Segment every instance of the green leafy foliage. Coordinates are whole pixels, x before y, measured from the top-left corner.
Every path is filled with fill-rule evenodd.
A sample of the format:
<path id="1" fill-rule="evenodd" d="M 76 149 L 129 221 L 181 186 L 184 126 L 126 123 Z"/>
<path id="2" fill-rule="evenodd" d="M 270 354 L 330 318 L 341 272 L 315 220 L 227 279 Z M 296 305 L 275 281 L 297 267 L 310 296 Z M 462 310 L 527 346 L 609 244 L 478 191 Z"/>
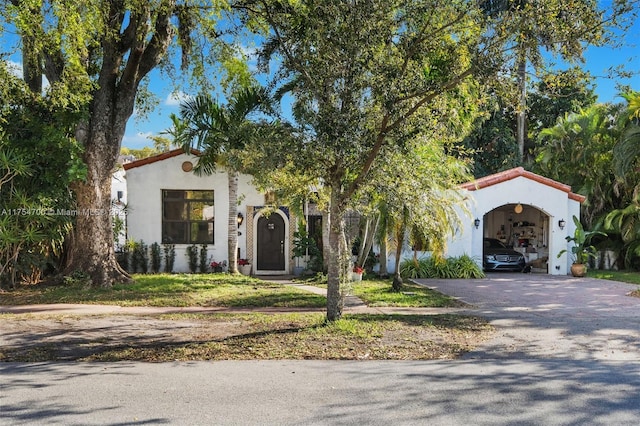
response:
<path id="1" fill-rule="evenodd" d="M 192 274 L 197 273 L 198 267 L 198 249 L 197 245 L 193 244 L 186 248 L 186 252 L 185 255 L 187 256 L 189 269 Z"/>
<path id="2" fill-rule="evenodd" d="M 301 223 L 298 229 L 294 234 L 292 254 L 293 258 L 296 260 L 296 265 L 300 267 L 299 262 L 303 259 L 307 258 L 306 266 L 310 271 L 321 272 L 323 269 L 323 261 L 322 252 L 318 247 L 314 237 L 309 236 L 303 224 Z"/>
<path id="3" fill-rule="evenodd" d="M 149 266 L 149 255 L 148 246 L 142 240 L 137 242 L 129 242 L 132 248 L 131 253 L 131 272 L 138 272 L 147 273 Z"/>
<path id="4" fill-rule="evenodd" d="M 206 244 L 202 244 L 199 251 L 199 255 L 198 272 L 201 273 L 205 273 L 209 270 L 208 255 L 208 249 Z"/>
<path id="5" fill-rule="evenodd" d="M 161 266 L 161 249 L 160 245 L 155 241 L 150 247 L 151 257 L 151 273 L 159 273 Z"/>
<path id="6" fill-rule="evenodd" d="M 6 71 L 6 63 L 0 61 L 0 74 L 6 94 L 0 112 L 0 285 L 14 285 L 19 281 L 38 281 L 45 271 L 53 272 L 58 268 L 65 237 L 71 229 L 75 214 L 74 201 L 69 189 L 70 183 L 83 177 L 85 172 L 82 162 L 78 159 L 81 149 L 71 135 L 71 125 L 76 117 L 74 111 L 54 108 L 53 94 L 46 98 L 31 96 L 23 83 Z"/>
<path id="7" fill-rule="evenodd" d="M 572 217 L 575 227 L 574 235 L 566 237 L 567 242 L 574 243 L 569 252 L 572 254 L 574 263 L 585 264 L 590 257 L 595 257 L 596 248 L 591 243 L 592 238 L 598 235 L 607 237 L 605 233 L 598 231 L 586 231 L 579 219 L 575 216 Z M 564 249 L 559 252 L 557 256 L 559 258 L 569 250 Z"/>
<path id="8" fill-rule="evenodd" d="M 634 199 L 631 203 L 623 208 L 614 210 L 608 213 L 603 222 L 604 229 L 608 232 L 609 236 L 618 234 L 623 244 L 621 251 L 626 267 L 633 267 L 637 269 L 640 267 L 640 262 L 637 260 L 640 259 L 640 204 L 638 199 Z"/>
<path id="9" fill-rule="evenodd" d="M 164 273 L 172 273 L 174 267 L 176 255 L 175 249 L 175 245 L 171 244 L 163 244 L 164 262 L 165 266 L 164 267 Z"/>
<path id="10" fill-rule="evenodd" d="M 597 104 L 579 112 L 568 114 L 558 120 L 555 126 L 542 130 L 539 135 L 536 162 L 534 171 L 550 178 L 570 185 L 574 191 L 587 197 L 582 213 L 586 224 L 591 227 L 601 215 L 620 204 L 620 196 L 624 193 L 614 172 L 612 151 L 620 135 L 620 131 L 614 120 L 618 115 L 619 107 L 609 105 Z"/>
<path id="11" fill-rule="evenodd" d="M 485 276 L 482 270 L 474 260 L 467 255 L 463 256 L 443 259 L 435 256 L 418 260 L 408 259 L 401 262 L 400 267 L 402 277 L 407 279 L 424 278 L 464 279 L 473 279 L 482 278 Z"/>

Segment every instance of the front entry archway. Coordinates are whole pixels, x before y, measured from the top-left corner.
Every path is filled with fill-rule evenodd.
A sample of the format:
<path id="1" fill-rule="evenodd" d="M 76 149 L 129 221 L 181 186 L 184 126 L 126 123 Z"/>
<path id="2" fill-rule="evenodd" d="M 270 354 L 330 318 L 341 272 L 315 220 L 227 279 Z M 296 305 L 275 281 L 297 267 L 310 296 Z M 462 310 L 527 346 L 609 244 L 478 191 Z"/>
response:
<path id="1" fill-rule="evenodd" d="M 535 206 L 518 203 L 502 205 L 485 214 L 483 220 L 484 227 L 483 232 L 484 238 L 493 238 L 499 240 L 508 247 L 520 252 L 524 255 L 527 264 L 533 272 L 548 273 L 549 247 L 549 215 Z"/>
<path id="2" fill-rule="evenodd" d="M 256 274 L 261 274 L 265 275 L 274 274 L 285 274 L 288 266 L 287 257 L 288 248 L 287 233 L 287 223 L 282 215 L 278 212 L 274 212 L 267 216 L 260 215 L 255 222 L 256 248 Z"/>

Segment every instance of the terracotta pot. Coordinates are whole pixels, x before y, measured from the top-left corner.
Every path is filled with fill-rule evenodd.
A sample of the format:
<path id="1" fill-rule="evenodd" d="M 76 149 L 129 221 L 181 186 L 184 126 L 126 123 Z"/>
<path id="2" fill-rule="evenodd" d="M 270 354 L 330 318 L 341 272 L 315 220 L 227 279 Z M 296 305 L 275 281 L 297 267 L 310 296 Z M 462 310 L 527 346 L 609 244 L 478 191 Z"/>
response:
<path id="1" fill-rule="evenodd" d="M 586 276 L 587 270 L 587 264 L 573 263 L 570 268 L 572 276 L 577 277 L 582 277 Z"/>

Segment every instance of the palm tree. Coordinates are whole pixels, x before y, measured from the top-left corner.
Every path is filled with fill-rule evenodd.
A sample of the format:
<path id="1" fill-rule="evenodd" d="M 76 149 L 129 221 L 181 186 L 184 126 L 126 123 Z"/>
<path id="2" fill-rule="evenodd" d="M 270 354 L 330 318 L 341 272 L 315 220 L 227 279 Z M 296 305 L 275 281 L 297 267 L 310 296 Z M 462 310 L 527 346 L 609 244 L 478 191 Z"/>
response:
<path id="1" fill-rule="evenodd" d="M 616 144 L 613 151 L 614 155 L 614 160 L 617 174 L 621 177 L 627 176 L 633 169 L 640 157 L 640 92 L 631 91 L 620 95 L 624 97 L 628 104 L 625 111 L 622 116 L 621 121 L 623 128 L 623 132 L 621 138 Z"/>
<path id="2" fill-rule="evenodd" d="M 238 176 L 242 168 L 242 152 L 256 138 L 258 125 L 250 117 L 270 104 L 266 89 L 259 87 L 249 87 L 238 90 L 231 96 L 226 105 L 221 105 L 208 94 L 201 94 L 181 104 L 180 111 L 181 119 L 173 116 L 174 127 L 173 131 L 177 146 L 182 146 L 187 153 L 192 147 L 202 152 L 194 169 L 196 175 L 209 175 L 215 172 L 217 165 L 222 165 L 226 168 L 228 176 L 229 209 L 228 214 L 228 252 L 229 272 L 238 274 L 237 261 L 238 234 L 237 230 Z"/>
<path id="3" fill-rule="evenodd" d="M 517 90 L 516 113 L 516 135 L 520 162 L 525 160 L 525 148 L 527 112 L 527 67 L 530 63 L 536 71 L 546 68 L 543 50 L 554 55 L 559 55 L 563 60 L 571 62 L 581 59 L 585 45 L 601 45 L 604 40 L 602 35 L 606 25 L 613 25 L 612 21 L 607 21 L 603 13 L 594 2 L 543 2 L 527 0 L 484 0 L 479 4 L 487 17 L 494 18 L 500 15 L 509 16 L 501 22 L 503 26 L 495 29 L 507 37 L 511 37 L 514 49 L 514 64 Z M 624 7 L 611 9 L 609 20 L 625 11 Z"/>
<path id="4" fill-rule="evenodd" d="M 568 114 L 558 120 L 554 127 L 544 129 L 539 133 L 536 163 L 537 171 L 548 177 L 570 185 L 574 191 L 587 196 L 587 200 L 582 216 L 588 226 L 593 226 L 597 218 L 619 203 L 620 193 L 612 168 L 612 150 L 619 134 L 617 127 L 613 125 L 611 117 L 616 117 L 616 107 L 605 104 L 597 104 L 575 113 Z"/>

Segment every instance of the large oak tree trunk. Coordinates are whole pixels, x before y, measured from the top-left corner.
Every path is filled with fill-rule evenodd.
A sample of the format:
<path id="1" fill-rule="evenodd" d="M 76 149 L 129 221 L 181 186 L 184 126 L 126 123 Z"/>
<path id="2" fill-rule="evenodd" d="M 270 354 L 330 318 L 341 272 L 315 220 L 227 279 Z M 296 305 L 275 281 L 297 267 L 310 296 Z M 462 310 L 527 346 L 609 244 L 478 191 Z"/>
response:
<path id="1" fill-rule="evenodd" d="M 100 102 L 106 98 L 107 87 L 99 88 L 93 109 L 104 113 L 94 114 L 87 124 L 81 122 L 76 133 L 76 138 L 83 143 L 85 150 L 83 159 L 87 167 L 87 175 L 85 181 L 75 183 L 73 188 L 76 198 L 77 209 L 75 213 L 76 219 L 65 269 L 66 274 L 76 271 L 88 274 L 94 286 L 110 287 L 114 284 L 131 282 L 131 276 L 120 267 L 115 258 L 111 208 L 111 188 L 112 176 L 124 131 L 126 122 L 133 110 L 132 99 L 130 112 L 118 108 L 117 120 L 109 111 L 116 109 L 109 103 Z"/>
<path id="2" fill-rule="evenodd" d="M 131 281 L 131 277 L 120 267 L 115 258 L 111 211 L 111 178 L 109 172 L 105 178 L 104 173 L 94 162 L 88 162 L 88 172 L 87 181 L 74 186 L 77 201 L 76 222 L 73 233 L 66 271 L 68 273 L 78 271 L 88 274 L 95 286 L 109 287 L 115 283 L 127 283 Z"/>
<path id="3" fill-rule="evenodd" d="M 81 271 L 90 276 L 94 286 L 109 287 L 116 283 L 131 281 L 131 277 L 119 267 L 115 258 L 110 209 L 111 205 L 111 176 L 119 153 L 127 122 L 133 113 L 135 101 L 140 82 L 160 61 L 166 53 L 172 36 L 172 30 L 170 21 L 175 5 L 175 0 L 163 0 L 156 11 L 153 30 L 149 28 L 150 9 L 139 15 L 135 12 L 127 16 L 125 3 L 120 1 L 108 2 L 108 26 L 105 30 L 113 34 L 103 34 L 100 46 L 102 57 L 96 87 L 90 104 L 88 120 L 78 126 L 76 137 L 84 147 L 84 159 L 88 172 L 86 180 L 75 185 L 78 215 L 65 272 Z M 126 16 L 128 19 L 127 28 L 122 30 Z"/>

